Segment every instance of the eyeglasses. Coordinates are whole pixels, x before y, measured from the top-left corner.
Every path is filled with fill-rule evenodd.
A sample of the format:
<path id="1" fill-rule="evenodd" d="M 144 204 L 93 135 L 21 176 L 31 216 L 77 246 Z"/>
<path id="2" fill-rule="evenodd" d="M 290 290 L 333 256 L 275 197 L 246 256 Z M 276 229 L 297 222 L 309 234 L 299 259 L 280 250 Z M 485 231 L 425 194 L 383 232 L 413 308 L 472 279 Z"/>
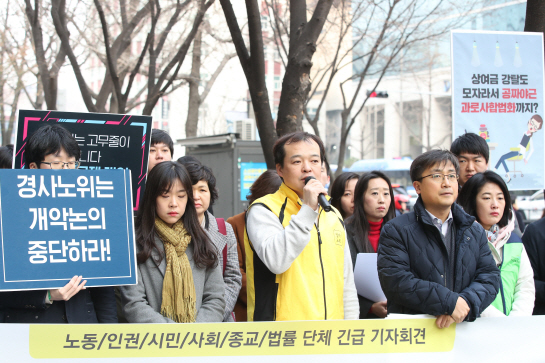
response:
<path id="1" fill-rule="evenodd" d="M 430 177 L 432 181 L 438 183 L 442 183 L 443 179 L 446 178 L 450 183 L 457 182 L 459 177 L 457 174 L 443 174 L 438 173 L 434 174 L 430 174 L 426 176 L 424 176 L 419 179 L 420 181 L 425 178 Z"/>
<path id="2" fill-rule="evenodd" d="M 55 161 L 53 162 L 41 162 L 41 164 L 44 164 L 49 165 L 50 169 L 65 169 L 65 167 L 68 169 L 75 169 L 79 168 L 81 162 L 77 161 L 65 162 L 59 161 Z"/>

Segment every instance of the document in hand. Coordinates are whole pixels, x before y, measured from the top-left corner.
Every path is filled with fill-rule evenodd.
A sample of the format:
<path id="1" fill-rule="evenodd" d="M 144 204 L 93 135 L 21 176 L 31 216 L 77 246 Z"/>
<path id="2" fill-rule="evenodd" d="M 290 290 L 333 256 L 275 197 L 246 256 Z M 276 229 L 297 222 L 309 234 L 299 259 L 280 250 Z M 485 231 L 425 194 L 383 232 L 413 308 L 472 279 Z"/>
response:
<path id="1" fill-rule="evenodd" d="M 385 301 L 387 300 L 381 288 L 378 276 L 377 267 L 377 253 L 358 253 L 354 273 L 355 284 L 357 289 L 358 294 L 374 302 Z"/>

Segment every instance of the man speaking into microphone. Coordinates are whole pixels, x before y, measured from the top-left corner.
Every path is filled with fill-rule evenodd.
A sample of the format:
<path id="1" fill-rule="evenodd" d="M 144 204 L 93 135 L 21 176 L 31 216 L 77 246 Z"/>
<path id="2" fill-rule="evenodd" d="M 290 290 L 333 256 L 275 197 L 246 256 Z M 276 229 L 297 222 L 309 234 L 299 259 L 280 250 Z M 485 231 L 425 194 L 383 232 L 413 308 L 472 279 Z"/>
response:
<path id="1" fill-rule="evenodd" d="M 323 320 L 346 319 L 358 319 L 359 307 L 352 269 L 351 259 L 341 215 L 333 206 L 328 213 L 318 203 L 319 194 L 328 194 L 320 180 L 325 151 L 322 141 L 316 136 L 305 132 L 297 132 L 282 136 L 275 144 L 273 150 L 277 172 L 283 181 L 278 191 L 258 199 L 247 210 L 245 239 L 246 259 L 248 321 Z"/>

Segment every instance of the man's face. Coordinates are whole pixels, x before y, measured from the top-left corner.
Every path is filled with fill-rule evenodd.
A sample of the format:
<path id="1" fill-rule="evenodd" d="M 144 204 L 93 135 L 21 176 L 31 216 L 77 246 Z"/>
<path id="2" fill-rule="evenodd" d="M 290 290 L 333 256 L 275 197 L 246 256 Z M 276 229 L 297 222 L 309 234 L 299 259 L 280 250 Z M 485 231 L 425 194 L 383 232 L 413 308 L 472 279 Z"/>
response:
<path id="1" fill-rule="evenodd" d="M 297 193 L 299 197 L 302 197 L 305 184 L 304 179 L 310 175 L 321 181 L 321 166 L 320 149 L 317 143 L 311 140 L 284 145 L 285 153 L 284 164 L 282 168 L 278 163 L 276 169 L 279 176 L 283 178 L 285 184 Z"/>
<path id="2" fill-rule="evenodd" d="M 76 158 L 73 156 L 69 156 L 62 146 L 61 149 L 55 154 L 49 154 L 45 156 L 43 161 L 38 165 L 34 162 L 30 163 L 29 166 L 30 169 L 75 169 L 75 164 Z"/>
<path id="3" fill-rule="evenodd" d="M 154 166 L 161 162 L 166 161 L 171 161 L 172 157 L 170 149 L 166 144 L 162 143 L 158 143 L 151 146 L 149 154 L 148 173 L 152 170 Z"/>
<path id="4" fill-rule="evenodd" d="M 428 168 L 422 173 L 422 178 L 418 181 L 413 182 L 413 185 L 417 193 L 421 196 L 423 204 L 427 209 L 444 208 L 450 207 L 455 201 L 458 195 L 458 183 L 456 179 L 452 180 L 449 179 L 448 175 L 456 175 L 456 170 L 453 164 L 449 161 L 444 164 L 439 164 L 439 163 Z M 439 175 L 440 177 L 435 178 L 431 175 Z"/>
<path id="5" fill-rule="evenodd" d="M 457 157 L 460 165 L 460 170 L 459 183 L 463 186 L 471 177 L 477 173 L 482 173 L 488 169 L 488 164 L 483 156 L 478 154 L 462 153 Z"/>

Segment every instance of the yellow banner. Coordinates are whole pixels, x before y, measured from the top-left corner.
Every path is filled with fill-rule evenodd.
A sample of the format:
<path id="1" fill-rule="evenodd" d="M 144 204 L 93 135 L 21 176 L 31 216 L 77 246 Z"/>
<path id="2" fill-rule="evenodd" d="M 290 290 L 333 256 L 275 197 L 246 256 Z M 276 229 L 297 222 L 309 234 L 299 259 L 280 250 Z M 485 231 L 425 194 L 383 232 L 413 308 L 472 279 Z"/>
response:
<path id="1" fill-rule="evenodd" d="M 435 325 L 435 319 L 411 319 L 407 320 L 366 320 L 332 321 L 277 322 L 194 324 L 178 324 L 58 325 L 31 325 L 29 339 L 30 355 L 34 358 L 104 358 L 129 357 L 228 356 L 346 354 L 381 353 L 440 352 L 453 350 L 455 336 L 455 324 L 447 329 L 438 329 Z"/>

